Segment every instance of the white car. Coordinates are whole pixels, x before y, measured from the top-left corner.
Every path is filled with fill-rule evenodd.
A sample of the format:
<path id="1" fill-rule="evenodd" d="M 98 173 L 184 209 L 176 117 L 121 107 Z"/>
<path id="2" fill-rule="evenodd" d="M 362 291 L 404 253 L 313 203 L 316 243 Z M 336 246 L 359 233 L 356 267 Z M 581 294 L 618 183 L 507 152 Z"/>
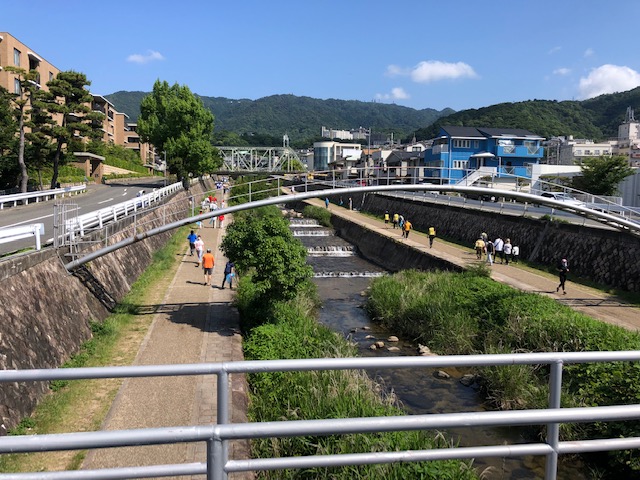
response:
<path id="1" fill-rule="evenodd" d="M 543 197 L 566 203 L 573 206 L 580 206 L 584 207 L 586 204 L 567 193 L 561 192 L 544 192 L 540 194 Z"/>

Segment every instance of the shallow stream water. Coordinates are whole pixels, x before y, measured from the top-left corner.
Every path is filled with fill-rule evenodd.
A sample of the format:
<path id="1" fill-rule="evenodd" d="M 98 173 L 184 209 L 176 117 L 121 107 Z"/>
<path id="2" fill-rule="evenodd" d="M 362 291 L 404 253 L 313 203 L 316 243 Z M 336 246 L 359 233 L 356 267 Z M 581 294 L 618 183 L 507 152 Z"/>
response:
<path id="1" fill-rule="evenodd" d="M 358 256 L 357 248 L 335 235 L 331 229 L 320 227 L 315 221 L 308 219 L 291 219 L 292 232 L 308 249 L 308 263 L 314 268 L 315 280 L 323 305 L 318 321 L 357 344 L 360 357 L 411 356 L 417 355 L 417 344 L 402 337 L 396 345 L 400 351 L 389 352 L 386 348 L 374 350 L 368 348 L 377 340 L 386 341 L 390 335 L 397 335 L 371 321 L 362 306 L 365 300 L 363 294 L 373 277 L 387 274 L 385 270 Z M 482 411 L 486 409 L 484 399 L 476 385 L 466 387 L 458 380 L 470 370 L 444 369 L 450 376 L 449 380 L 436 378 L 433 369 L 391 369 L 368 371 L 369 375 L 381 382 L 386 388 L 393 391 L 408 414 L 444 413 Z M 485 479 L 535 479 L 544 478 L 544 457 L 527 456 L 512 458 L 490 458 L 476 459 L 473 464 Z M 526 443 L 525 430 L 517 428 L 461 428 L 445 432 L 447 437 L 461 446 L 492 445 Z M 583 463 L 577 459 L 565 459 L 561 457 L 558 475 L 559 479 L 581 480 L 588 478 Z"/>

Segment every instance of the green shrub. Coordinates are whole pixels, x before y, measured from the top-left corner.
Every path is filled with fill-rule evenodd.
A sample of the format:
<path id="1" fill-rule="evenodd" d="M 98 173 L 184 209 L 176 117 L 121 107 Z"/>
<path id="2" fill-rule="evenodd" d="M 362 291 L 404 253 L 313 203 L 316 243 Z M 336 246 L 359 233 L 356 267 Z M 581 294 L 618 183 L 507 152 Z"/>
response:
<path id="1" fill-rule="evenodd" d="M 331 213 L 328 209 L 315 206 L 311 205 L 307 205 L 303 210 L 303 217 L 315 219 L 322 225 L 328 227 L 332 227 L 331 220 Z"/>

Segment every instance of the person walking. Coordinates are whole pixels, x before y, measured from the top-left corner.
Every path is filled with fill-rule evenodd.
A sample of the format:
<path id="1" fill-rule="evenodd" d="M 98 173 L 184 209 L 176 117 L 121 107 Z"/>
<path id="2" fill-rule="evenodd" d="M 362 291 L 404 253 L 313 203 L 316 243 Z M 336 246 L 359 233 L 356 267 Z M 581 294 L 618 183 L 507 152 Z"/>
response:
<path id="1" fill-rule="evenodd" d="M 228 282 L 231 289 L 233 288 L 233 279 L 235 275 L 235 264 L 229 260 L 226 264 L 224 270 L 224 275 L 221 287 L 221 289 L 225 289 L 225 282 Z"/>
<path id="2" fill-rule="evenodd" d="M 433 242 L 436 236 L 436 232 L 435 227 L 431 226 L 428 230 L 429 246 L 431 249 L 433 245 Z"/>
<path id="3" fill-rule="evenodd" d="M 514 245 L 512 248 L 512 259 L 513 263 L 518 263 L 520 252 L 519 246 L 518 245 Z"/>
<path id="4" fill-rule="evenodd" d="M 393 216 L 393 229 L 395 229 L 398 227 L 399 219 L 399 214 L 397 213 L 396 212 Z"/>
<path id="5" fill-rule="evenodd" d="M 349 210 L 353 210 L 353 204 L 352 199 L 350 196 L 348 200 L 349 204 Z"/>
<path id="6" fill-rule="evenodd" d="M 224 216 L 225 215 L 220 215 L 218 216 L 219 224 L 219 228 L 223 228 Z"/>
<path id="7" fill-rule="evenodd" d="M 485 244 L 485 243 L 480 236 L 476 241 L 474 247 L 476 252 L 476 256 L 478 260 L 482 259 L 482 256 L 485 250 L 486 245 Z"/>
<path id="8" fill-rule="evenodd" d="M 495 247 L 493 242 L 489 239 L 485 242 L 486 257 L 486 261 L 489 265 L 493 265 L 493 261 L 495 252 Z"/>
<path id="9" fill-rule="evenodd" d="M 211 249 L 207 249 L 205 253 L 202 258 L 202 265 L 204 276 L 204 285 L 211 285 L 211 279 L 213 270 L 215 263 L 215 259 L 212 253 L 211 254 Z"/>
<path id="10" fill-rule="evenodd" d="M 508 265 L 511 258 L 512 252 L 512 246 L 509 238 L 507 238 L 504 243 L 503 248 L 503 253 L 506 266 L 507 265 Z"/>
<path id="11" fill-rule="evenodd" d="M 412 223 L 410 221 L 406 220 L 405 220 L 403 224 L 403 235 L 405 239 L 408 239 L 409 234 L 412 227 Z"/>
<path id="12" fill-rule="evenodd" d="M 567 278 L 567 274 L 569 271 L 568 263 L 567 259 L 563 258 L 558 265 L 557 269 L 559 276 L 559 284 L 557 288 L 556 287 L 556 292 L 560 292 L 559 291 L 561 287 L 565 296 L 566 294 L 565 283 Z"/>
<path id="13" fill-rule="evenodd" d="M 388 211 L 385 211 L 384 216 L 385 229 L 386 228 L 388 228 L 388 225 L 390 220 L 390 216 Z"/>
<path id="14" fill-rule="evenodd" d="M 201 235 L 197 235 L 197 238 L 195 244 L 195 249 L 198 261 L 196 267 L 198 267 L 201 265 L 202 259 L 204 252 L 204 242 L 202 239 Z"/>
<path id="15" fill-rule="evenodd" d="M 189 244 L 190 252 L 190 256 L 193 256 L 195 249 L 195 243 L 197 239 L 197 235 L 195 234 L 194 230 L 191 230 L 191 231 L 187 238 Z"/>
<path id="16" fill-rule="evenodd" d="M 499 257 L 501 265 L 504 261 L 504 241 L 499 236 L 494 240 L 495 254 L 495 260 L 497 261 Z"/>
<path id="17" fill-rule="evenodd" d="M 325 205 L 328 210 L 329 207 L 329 202 L 330 204 L 328 197 L 326 197 L 325 200 Z"/>
<path id="18" fill-rule="evenodd" d="M 405 219 L 403 215 L 401 214 L 400 213 L 399 218 L 398 225 L 401 230 L 401 234 L 404 235 L 404 225 Z"/>

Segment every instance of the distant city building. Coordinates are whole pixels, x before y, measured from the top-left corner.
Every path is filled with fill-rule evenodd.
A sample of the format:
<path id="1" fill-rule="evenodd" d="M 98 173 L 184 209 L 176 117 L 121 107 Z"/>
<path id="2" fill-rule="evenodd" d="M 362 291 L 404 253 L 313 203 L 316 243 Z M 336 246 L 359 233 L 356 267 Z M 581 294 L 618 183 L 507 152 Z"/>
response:
<path id="1" fill-rule="evenodd" d="M 334 142 L 315 142 L 313 146 L 313 170 L 317 171 L 330 170 L 347 170 L 354 167 L 360 160 L 362 156 L 362 146 L 357 143 L 353 144 Z"/>
<path id="2" fill-rule="evenodd" d="M 326 138 L 344 140 L 367 140 L 368 138 L 369 130 L 362 127 L 360 127 L 357 129 L 347 130 L 343 130 L 329 129 L 323 126 L 322 125 L 321 132 L 321 137 Z"/>

